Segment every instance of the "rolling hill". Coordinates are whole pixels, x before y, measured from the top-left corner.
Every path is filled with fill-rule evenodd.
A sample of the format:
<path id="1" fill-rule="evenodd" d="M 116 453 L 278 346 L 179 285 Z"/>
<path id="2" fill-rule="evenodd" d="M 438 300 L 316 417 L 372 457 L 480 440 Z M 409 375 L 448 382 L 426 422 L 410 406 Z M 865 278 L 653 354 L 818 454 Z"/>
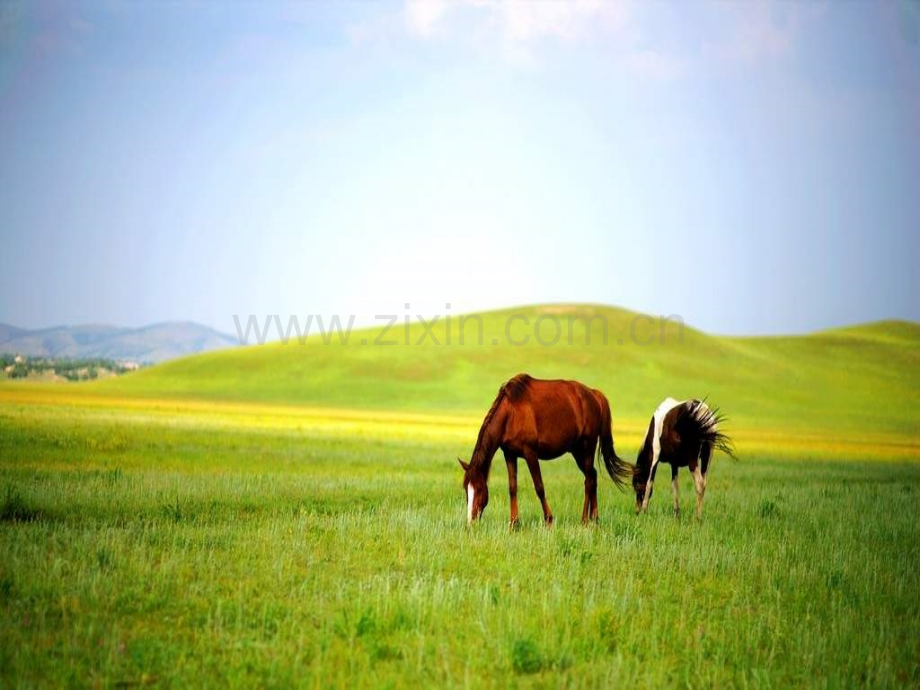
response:
<path id="1" fill-rule="evenodd" d="M 84 325 L 72 327 L 66 326 L 37 330 L 26 330 L 0 323 L 0 353 L 59 358 L 105 358 L 120 361 L 133 361 L 143 363 L 156 363 L 184 356 L 237 345 L 237 339 L 196 323 L 186 322 L 168 322 L 134 329 L 109 326 Z"/>
<path id="2" fill-rule="evenodd" d="M 610 399 L 615 419 L 645 420 L 663 397 L 707 397 L 726 412 L 735 425 L 751 430 L 856 435 L 863 429 L 914 439 L 920 429 L 920 324 L 891 321 L 791 337 L 728 337 L 709 335 L 671 321 L 661 324 L 649 317 L 613 307 L 585 305 L 545 305 L 490 312 L 466 319 L 461 345 L 459 316 L 451 319 L 449 331 L 443 317 L 432 329 L 440 344 L 433 343 L 418 323 L 407 331 L 402 323 L 384 332 L 380 328 L 352 332 L 345 345 L 334 335 L 328 345 L 320 338 L 229 349 L 181 359 L 116 379 L 80 385 L 82 391 L 101 395 L 176 398 L 424 412 L 433 411 L 482 415 L 502 382 L 520 370 L 544 378 L 576 378 L 603 390 Z M 385 346 L 376 340 L 398 341 Z"/>

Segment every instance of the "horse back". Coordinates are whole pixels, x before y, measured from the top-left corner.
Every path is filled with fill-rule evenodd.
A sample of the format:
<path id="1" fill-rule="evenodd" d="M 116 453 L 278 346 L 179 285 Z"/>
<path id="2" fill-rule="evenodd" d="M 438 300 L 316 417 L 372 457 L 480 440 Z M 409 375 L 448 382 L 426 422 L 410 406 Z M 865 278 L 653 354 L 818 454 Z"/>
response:
<path id="1" fill-rule="evenodd" d="M 605 407 L 599 398 L 603 395 L 577 382 L 571 381 L 532 379 L 526 389 L 514 402 L 509 401 L 510 411 L 506 428 L 506 445 L 513 451 L 523 452 L 523 448 L 530 447 L 542 458 L 547 459 L 556 457 L 588 442 L 594 443 L 601 431 Z"/>

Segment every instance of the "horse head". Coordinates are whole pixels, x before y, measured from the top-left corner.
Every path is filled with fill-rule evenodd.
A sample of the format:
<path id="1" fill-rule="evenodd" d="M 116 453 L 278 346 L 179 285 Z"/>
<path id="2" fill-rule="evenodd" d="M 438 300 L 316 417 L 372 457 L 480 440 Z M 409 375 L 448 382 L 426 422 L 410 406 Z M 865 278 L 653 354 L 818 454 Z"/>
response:
<path id="1" fill-rule="evenodd" d="M 469 525 L 480 517 L 488 503 L 489 495 L 486 477 L 483 472 L 458 458 L 460 464 L 464 471 L 463 486 L 467 499 L 467 515 Z"/>
<path id="2" fill-rule="evenodd" d="M 641 511 L 646 489 L 649 472 L 649 465 L 647 461 L 643 467 L 643 453 L 640 451 L 637 461 L 632 470 L 633 474 L 632 482 L 636 498 L 636 510 L 637 514 Z M 653 491 L 649 493 L 649 499 Z"/>

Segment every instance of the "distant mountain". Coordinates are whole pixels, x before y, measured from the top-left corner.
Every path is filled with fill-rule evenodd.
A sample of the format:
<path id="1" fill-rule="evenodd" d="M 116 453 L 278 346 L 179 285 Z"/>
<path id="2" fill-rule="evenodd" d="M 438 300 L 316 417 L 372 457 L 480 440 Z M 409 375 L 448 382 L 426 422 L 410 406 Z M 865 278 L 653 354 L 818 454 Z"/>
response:
<path id="1" fill-rule="evenodd" d="M 2 343 L 12 339 L 26 332 L 22 329 L 17 328 L 9 325 L 0 323 L 0 343 Z"/>
<path id="2" fill-rule="evenodd" d="M 0 323 L 0 353 L 4 353 L 61 358 L 101 357 L 119 361 L 130 361 L 142 363 L 155 363 L 187 355 L 238 345 L 237 339 L 200 324 L 189 322 L 168 322 L 134 329 L 109 326 L 91 325 L 56 327 L 38 330 L 27 330 Z"/>

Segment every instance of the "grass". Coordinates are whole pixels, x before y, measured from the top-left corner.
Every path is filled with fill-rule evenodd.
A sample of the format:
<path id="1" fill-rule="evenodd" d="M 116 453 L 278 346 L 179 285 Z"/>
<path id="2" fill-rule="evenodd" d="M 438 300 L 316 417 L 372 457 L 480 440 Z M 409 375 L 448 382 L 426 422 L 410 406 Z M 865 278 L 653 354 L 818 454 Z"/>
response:
<path id="1" fill-rule="evenodd" d="M 0 686 L 140 686 L 473 687 L 744 686 L 899 687 L 920 685 L 920 448 L 916 399 L 918 336 L 911 324 L 882 324 L 796 339 L 725 339 L 687 331 L 684 349 L 606 350 L 582 343 L 551 348 L 463 347 L 267 346 L 182 360 L 113 381 L 68 385 L 0 384 Z M 685 518 L 671 518 L 668 488 L 655 492 L 649 516 L 635 517 L 632 498 L 602 479 L 599 527 L 581 527 L 582 482 L 571 458 L 545 463 L 542 471 L 557 525 L 547 530 L 525 472 L 521 485 L 521 530 L 508 532 L 507 479 L 499 461 L 491 478 L 492 498 L 482 522 L 468 529 L 456 455 L 469 455 L 481 417 L 504 376 L 518 370 L 584 379 L 606 390 L 613 404 L 617 449 L 632 459 L 651 410 L 662 396 L 709 393 L 730 415 L 741 462 L 717 457 L 711 473 L 703 523 L 692 518 L 693 490 L 686 474 L 681 489 Z M 487 331 L 500 317 L 486 315 Z"/>
<path id="2" fill-rule="evenodd" d="M 522 493 L 522 530 L 508 533 L 505 472 L 493 473 L 493 498 L 482 523 L 468 531 L 455 454 L 471 444 L 468 427 L 455 430 L 441 418 L 398 414 L 384 426 L 369 420 L 341 430 L 339 418 L 264 409 L 244 426 L 232 412 L 156 406 L 18 405 L 7 396 L 0 405 L 0 676 L 4 685 L 216 685 L 401 687 L 420 683 L 443 686 L 724 685 L 902 685 L 920 682 L 920 600 L 915 574 L 920 561 L 920 465 L 907 462 L 781 462 L 757 451 L 736 464 L 720 458 L 712 471 L 704 522 L 671 519 L 668 496 L 655 495 L 650 516 L 635 518 L 630 497 L 602 485 L 600 527 L 580 526 L 581 477 L 569 459 L 545 464 L 544 475 L 558 524 L 546 531 L 534 496 Z M 692 506 L 692 488 L 685 480 L 682 501 Z M 634 453 L 637 441 L 623 441 L 623 452 Z"/>

